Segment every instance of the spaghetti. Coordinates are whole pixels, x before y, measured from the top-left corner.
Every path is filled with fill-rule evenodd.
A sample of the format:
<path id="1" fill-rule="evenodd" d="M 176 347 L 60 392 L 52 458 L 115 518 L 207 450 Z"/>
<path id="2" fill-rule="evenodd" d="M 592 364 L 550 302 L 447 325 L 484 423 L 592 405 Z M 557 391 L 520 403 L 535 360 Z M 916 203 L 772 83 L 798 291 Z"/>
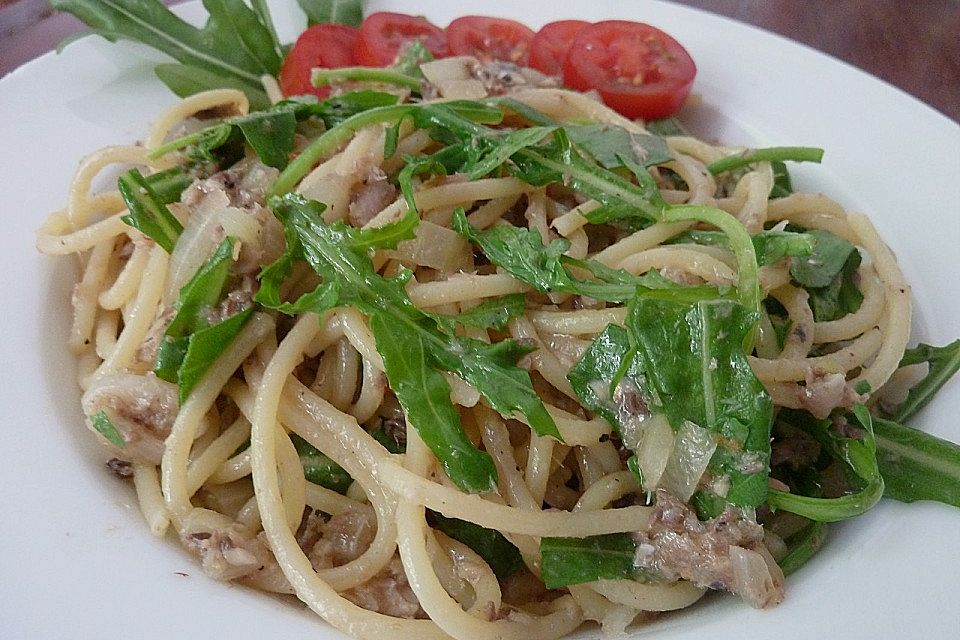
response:
<path id="1" fill-rule="evenodd" d="M 687 429 L 693 438 L 704 429 L 646 421 L 638 443 L 588 406 L 568 375 L 607 326 L 623 326 L 631 312 L 627 304 L 536 288 L 478 253 L 454 228 L 459 208 L 476 234 L 506 225 L 537 231 L 544 241 L 565 239 L 566 256 L 634 276 L 655 272 L 670 284 L 750 294 L 741 254 L 696 234 L 720 226 L 693 219 L 659 220 L 634 230 L 594 221 L 603 203 L 561 182 L 536 184 L 500 171 L 471 180 L 429 169 L 415 180 L 411 200 L 398 193 L 391 180 L 408 159 L 438 152 L 441 142 L 401 118 L 365 125 L 328 150 L 296 185 L 296 192 L 325 204 L 324 224 L 341 220 L 370 230 L 398 223 L 415 204 L 419 219 L 416 238 L 370 255 L 378 275 L 410 274 L 403 290 L 418 310 L 454 318 L 507 295 L 522 296 L 521 309 L 502 328 L 458 325 L 455 332 L 487 344 L 511 339 L 525 347 L 521 361 L 560 438 L 538 433 L 529 414 L 498 412 L 476 386 L 450 371 L 442 375 L 469 443 L 492 458 L 498 484 L 492 490 L 467 492 L 444 469 L 388 383 L 390 362 L 362 307 L 340 304 L 320 314 L 305 310 L 292 317 L 253 302 L 262 268 L 285 252 L 284 229 L 266 206 L 276 173 L 250 153 L 216 173 L 199 177 L 170 208 L 184 228 L 170 252 L 123 220 L 131 214 L 120 192 L 91 194 L 93 179 L 113 165 L 136 165 L 149 176 L 177 166 L 178 153 L 152 154 L 191 127 L 247 114 L 247 99 L 239 91 L 217 90 L 187 98 L 157 120 L 142 146 L 108 147 L 81 162 L 65 206 L 46 220 L 37 243 L 46 254 L 79 256 L 82 274 L 75 289 L 69 346 L 78 356 L 85 414 L 119 458 L 130 462 L 139 503 L 152 533 L 162 537 L 171 527 L 212 576 L 296 596 L 326 621 L 356 637 L 558 638 L 593 620 L 610 632 L 696 602 L 719 575 L 660 557 L 660 564 L 643 564 L 643 553 L 657 553 L 670 495 L 671 446 L 658 453 L 651 443 L 658 436 L 670 445 Z M 749 365 L 778 408 L 803 410 L 822 417 L 859 399 L 858 390 L 882 387 L 898 366 L 910 329 L 910 292 L 892 255 L 869 221 L 822 195 L 795 193 L 769 199 L 776 178 L 770 161 L 716 177 L 707 167 L 737 151 L 678 134 L 666 138 L 671 158 L 645 171 L 668 205 L 710 208 L 715 219 L 753 235 L 790 226 L 822 231 L 857 246 L 866 258 L 852 276 L 863 299 L 855 310 L 830 319 L 816 319 L 809 292 L 794 281 L 789 256 L 754 265 L 760 305 Z M 245 311 L 249 316 L 185 396 L 153 372 L 183 291 L 228 236 L 231 293 L 207 305 L 212 325 Z M 723 550 L 705 560 L 734 573 L 722 586 L 758 606 L 774 605 L 782 596 L 782 574 L 773 560 L 784 555 L 790 519 L 759 529 L 752 509 L 740 509 L 728 526 L 740 537 L 720 538 L 717 514 L 683 540 L 701 553 L 714 546 Z M 546 586 L 544 539 L 583 539 L 629 533 L 633 565 L 660 573 Z M 558 123 L 590 121 L 640 135 L 645 130 L 585 95 L 553 89 L 528 89 L 511 94 L 514 100 Z M 509 572 L 495 573 L 492 560 L 440 524 L 452 520 L 498 533 L 522 561 Z M 338 490 L 307 480 L 304 458 L 323 456 L 348 476 Z M 282 286 L 285 301 L 310 292 L 322 279 L 301 260 Z M 673 518 L 688 519 L 687 494 L 674 507 Z M 629 453 L 637 453 L 642 477 L 627 468 Z M 712 481 L 700 467 L 690 490 Z M 97 415 L 106 418 L 112 431 L 96 427 Z M 531 124 L 514 116 L 510 131 Z M 384 154 L 391 134 L 397 151 Z M 711 437 L 706 459 L 718 445 Z"/>

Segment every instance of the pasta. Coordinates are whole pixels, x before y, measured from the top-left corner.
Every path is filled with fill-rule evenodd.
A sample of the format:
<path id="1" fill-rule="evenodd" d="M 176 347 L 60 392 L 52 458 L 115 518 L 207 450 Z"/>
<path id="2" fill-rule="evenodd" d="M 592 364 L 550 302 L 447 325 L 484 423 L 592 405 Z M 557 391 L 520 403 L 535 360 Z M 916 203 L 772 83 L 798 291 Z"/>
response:
<path id="1" fill-rule="evenodd" d="M 758 527 L 755 508 L 724 509 L 683 540 L 712 568 L 665 557 L 644 565 L 644 554 L 657 554 L 674 517 L 687 527 L 693 491 L 729 480 L 705 471 L 722 436 L 710 434 L 704 447 L 683 450 L 675 443 L 702 438 L 705 425 L 674 425 L 636 406 L 617 427 L 587 403 L 571 373 L 607 327 L 630 324 L 632 306 L 569 291 L 539 289 L 494 261 L 474 235 L 504 227 L 536 230 L 544 241 L 561 240 L 573 275 L 587 281 L 603 279 L 602 267 L 627 277 L 655 274 L 666 291 L 685 287 L 750 300 L 742 252 L 709 234 L 736 226 L 745 234 L 821 232 L 856 246 L 863 258 L 849 275 L 862 298 L 854 311 L 819 320 L 808 290 L 798 283 L 788 254 L 754 266 L 758 300 L 749 366 L 778 410 L 801 410 L 821 418 L 862 400 L 866 389 L 879 389 L 896 371 L 910 335 L 910 294 L 894 257 L 866 218 L 819 194 L 791 193 L 771 200 L 776 163 L 757 161 L 738 171 L 714 174 L 707 167 L 740 151 L 682 135 L 666 136 L 670 159 L 642 170 L 674 213 L 710 209 L 712 218 L 666 218 L 631 229 L 596 214 L 612 208 L 574 180 L 533 182 L 496 168 L 469 179 L 430 166 L 413 176 L 409 199 L 393 185 L 408 160 L 441 151 L 436 135 L 402 117 L 360 126 L 325 149 L 291 190 L 326 205 L 321 225 L 343 222 L 368 230 L 396 228 L 415 207 L 418 236 L 368 253 L 377 276 L 396 279 L 417 311 L 454 319 L 507 296 L 521 296 L 521 309 L 501 325 L 436 325 L 482 344 L 522 344 L 520 363 L 560 438 L 539 432 L 535 416 L 498 410 L 490 395 L 456 371 L 441 372 L 466 442 L 492 459 L 497 486 L 466 492 L 428 436 L 416 428 L 392 378 L 396 360 L 366 306 L 342 301 L 319 313 L 301 308 L 291 315 L 262 304 L 263 267 L 281 259 L 292 238 L 267 205 L 279 175 L 251 151 L 212 172 L 191 164 L 197 178 L 168 206 L 183 228 L 170 250 L 129 222 L 129 193 L 90 193 L 94 178 L 116 165 L 136 165 L 147 177 L 176 169 L 187 156 L 183 148 L 156 153 L 201 126 L 248 114 L 247 98 L 239 91 L 219 90 L 191 96 L 157 119 L 142 146 L 112 147 L 88 156 L 77 171 L 65 208 L 52 214 L 38 234 L 38 248 L 49 255 L 78 255 L 82 271 L 73 296 L 74 318 L 67 344 L 77 355 L 87 421 L 114 450 L 113 468 L 132 477 L 145 519 L 155 536 L 173 531 L 213 577 L 297 597 L 327 622 L 357 637 L 558 638 L 592 620 L 609 633 L 692 604 L 717 585 L 762 608 L 781 601 L 785 542 L 808 522 L 784 511 Z M 177 384 L 155 374 L 166 346 L 188 338 L 169 331 L 185 307 L 184 293 L 229 237 L 227 295 L 217 291 L 201 310 L 208 330 L 246 313 L 242 325 L 212 355 L 185 395 L 183 369 Z M 547 589 L 545 540 L 582 540 L 628 534 L 630 565 L 647 576 L 600 576 Z M 645 129 L 583 94 L 539 87 L 513 92 L 510 99 L 558 123 L 588 121 L 639 136 Z M 502 570 L 448 526 L 452 520 L 495 532 L 520 560 L 510 571 Z M 331 276 L 311 269 L 301 257 L 291 263 L 281 291 L 284 303 L 317 290 Z M 316 460 L 343 473 L 340 487 L 325 486 L 308 477 Z M 522 112 L 507 109 L 502 131 L 530 130 Z M 644 179 L 620 167 L 609 173 L 640 187 Z M 320 135 L 301 127 L 298 153 Z M 769 478 L 772 489 L 787 489 L 782 480 Z M 626 463 L 633 453 L 641 475 Z M 464 219 L 472 232 L 454 231 Z"/>

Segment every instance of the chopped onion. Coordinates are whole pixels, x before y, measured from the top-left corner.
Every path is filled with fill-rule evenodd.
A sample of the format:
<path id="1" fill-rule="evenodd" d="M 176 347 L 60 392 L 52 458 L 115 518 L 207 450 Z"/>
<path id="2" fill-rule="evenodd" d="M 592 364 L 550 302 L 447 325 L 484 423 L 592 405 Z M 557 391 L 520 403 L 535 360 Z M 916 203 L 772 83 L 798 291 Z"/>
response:
<path id="1" fill-rule="evenodd" d="M 474 78 L 473 72 L 479 63 L 477 59 L 471 56 L 454 56 L 428 62 L 421 64 L 420 69 L 427 81 L 435 85 L 442 82 L 457 80 L 466 80 Z"/>
<path id="2" fill-rule="evenodd" d="M 442 97 L 449 99 L 478 99 L 486 96 L 487 92 L 483 82 L 475 78 L 474 71 L 480 63 L 476 58 L 469 56 L 458 56 L 432 61 L 421 65 L 421 70 L 428 82 L 434 86 Z"/>
<path id="3" fill-rule="evenodd" d="M 218 189 L 205 193 L 187 220 L 171 255 L 163 299 L 165 304 L 171 304 L 177 297 L 181 288 L 192 278 L 225 236 L 221 228 L 221 211 L 230 206 L 229 198 L 223 190 Z"/>
<path id="4" fill-rule="evenodd" d="M 472 271 L 473 267 L 471 250 L 468 241 L 454 231 L 423 219 L 419 224 L 415 238 L 400 243 L 395 251 L 388 252 L 389 256 L 405 262 L 428 267 L 445 272 Z"/>
<path id="5" fill-rule="evenodd" d="M 235 238 L 245 244 L 252 245 L 259 245 L 260 225 L 252 215 L 235 207 L 226 207 L 220 213 L 222 226 L 226 235 Z"/>
<path id="6" fill-rule="evenodd" d="M 452 80 L 436 83 L 437 90 L 444 98 L 449 99 L 475 100 L 483 98 L 487 96 L 487 91 L 484 85 L 481 81 L 474 79 L 468 79 L 466 80 Z"/>
<path id="7" fill-rule="evenodd" d="M 662 477 L 673 452 L 675 437 L 666 417 L 661 414 L 652 414 L 648 420 L 637 453 L 638 465 L 642 472 L 645 491 L 652 491 L 660 485 Z"/>
<path id="8" fill-rule="evenodd" d="M 695 491 L 717 447 L 716 443 L 709 431 L 689 421 L 685 421 L 675 437 L 673 450 L 667 463 L 660 481 L 660 486 L 682 501 L 687 502 Z"/>
<path id="9" fill-rule="evenodd" d="M 772 559 L 769 563 L 761 553 L 738 546 L 730 546 L 729 553 L 735 584 L 731 586 L 731 591 L 741 596 L 747 603 L 756 608 L 767 608 L 780 603 L 784 596 L 782 587 L 783 573 Z"/>

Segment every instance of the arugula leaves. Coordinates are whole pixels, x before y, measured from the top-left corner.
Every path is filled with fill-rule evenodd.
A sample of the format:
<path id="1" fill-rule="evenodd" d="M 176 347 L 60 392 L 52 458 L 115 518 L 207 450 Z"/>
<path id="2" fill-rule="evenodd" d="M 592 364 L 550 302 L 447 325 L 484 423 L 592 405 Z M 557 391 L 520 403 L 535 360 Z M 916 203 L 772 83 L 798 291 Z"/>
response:
<path id="1" fill-rule="evenodd" d="M 609 324 L 594 340 L 580 359 L 570 370 L 566 376 L 584 407 L 602 416 L 619 434 L 625 448 L 635 454 L 643 437 L 643 423 L 627 409 L 627 403 L 618 391 L 622 388 L 640 395 L 644 402 L 648 399 L 643 396 L 645 384 L 641 362 L 635 358 L 630 336 L 625 328 L 614 324 Z M 627 461 L 628 468 L 634 473 L 640 486 L 644 486 L 643 475 L 637 456 L 633 454 Z"/>
<path id="2" fill-rule="evenodd" d="M 778 563 L 785 576 L 794 573 L 814 556 L 821 548 L 826 536 L 828 525 L 824 522 L 812 521 L 802 530 L 788 540 L 788 552 Z"/>
<path id="3" fill-rule="evenodd" d="M 474 447 L 463 431 L 457 412 L 450 399 L 450 387 L 440 372 L 453 372 L 478 389 L 493 409 L 504 415 L 523 413 L 538 434 L 559 437 L 557 428 L 533 387 L 527 372 L 515 365 L 526 350 L 511 340 L 490 344 L 444 332 L 436 320 L 413 305 L 403 288 L 405 277 L 387 279 L 376 273 L 366 251 L 370 248 L 394 244 L 405 237 L 387 230 L 368 231 L 349 228 L 341 223 L 326 225 L 320 216 L 325 205 L 290 194 L 270 201 L 274 211 L 291 234 L 296 233 L 299 245 L 287 251 L 299 251 L 323 279 L 326 286 L 336 282 L 340 293 L 333 304 L 353 304 L 367 315 L 384 363 L 388 380 L 405 411 L 408 419 L 438 458 L 451 480 L 467 492 L 488 491 L 495 487 L 496 471 L 490 456 Z M 277 266 L 270 277 L 272 287 L 285 271 Z M 286 255 L 273 264 L 290 264 L 294 257 Z"/>
<path id="4" fill-rule="evenodd" d="M 298 4 L 307 16 L 309 26 L 326 23 L 334 23 L 343 24 L 355 27 L 359 27 L 363 19 L 363 9 L 361 0 L 297 0 Z"/>
<path id="5" fill-rule="evenodd" d="M 485 230 L 474 229 L 467 221 L 462 208 L 453 213 L 452 228 L 479 246 L 490 261 L 541 292 L 565 292 L 576 293 L 609 302 L 624 302 L 632 298 L 639 288 L 667 297 L 694 299 L 723 297 L 726 293 L 714 287 L 688 287 L 674 283 L 653 272 L 637 277 L 621 269 L 613 269 L 595 261 L 574 259 L 564 255 L 570 245 L 568 240 L 560 238 L 544 244 L 538 230 L 521 228 L 510 225 L 497 225 Z M 570 268 L 579 268 L 592 274 L 597 280 L 585 280 L 574 275 Z"/>
<path id="6" fill-rule="evenodd" d="M 820 163 L 824 153 L 823 149 L 811 147 L 768 147 L 770 148 L 749 149 L 743 152 L 730 155 L 712 163 L 707 166 L 708 171 L 715 175 L 725 172 L 745 167 L 758 162 L 782 162 L 787 161 L 802 162 L 806 161 Z"/>
<path id="7" fill-rule="evenodd" d="M 525 296 L 521 293 L 491 298 L 464 312 L 454 315 L 442 315 L 438 314 L 432 315 L 449 333 L 453 333 L 453 323 L 459 323 L 465 325 L 484 329 L 491 328 L 499 330 L 503 330 L 511 318 L 523 315 L 525 311 Z M 449 326 L 441 324 L 449 322 Z"/>
<path id="8" fill-rule="evenodd" d="M 157 158 L 173 151 L 186 148 L 205 158 L 212 158 L 214 152 L 242 135 L 264 164 L 283 170 L 286 166 L 295 146 L 297 122 L 312 118 L 319 118 L 328 126 L 334 126 L 345 119 L 372 108 L 392 105 L 397 102 L 397 96 L 383 92 L 359 91 L 338 96 L 318 102 L 314 97 L 304 97 L 282 101 L 265 110 L 226 119 L 216 124 L 178 139 L 169 142 L 151 151 L 150 158 Z"/>
<path id="9" fill-rule="evenodd" d="M 341 467 L 337 463 L 314 447 L 308 442 L 299 436 L 291 433 L 290 437 L 299 456 L 304 472 L 304 476 L 308 481 L 345 495 L 347 490 L 353 481 L 352 477 Z"/>
<path id="10" fill-rule="evenodd" d="M 903 502 L 912 502 L 920 500 L 933 500 L 960 508 L 960 446 L 912 428 L 881 418 L 873 418 L 873 425 L 877 448 L 877 459 L 880 473 L 884 481 L 884 495 Z"/>
<path id="11" fill-rule="evenodd" d="M 94 429 L 112 444 L 119 448 L 125 447 L 125 442 L 122 436 L 105 411 L 102 410 L 89 417 L 90 422 Z"/>
<path id="12" fill-rule="evenodd" d="M 173 305 L 177 312 L 168 326 L 158 347 L 154 371 L 158 377 L 179 385 L 179 399 L 182 404 L 213 362 L 240 331 L 253 312 L 252 307 L 216 323 L 210 323 L 209 314 L 220 299 L 232 259 L 233 241 L 227 237 L 218 247 L 211 257 L 181 290 L 177 302 Z"/>
<path id="13" fill-rule="evenodd" d="M 393 68 L 398 72 L 417 79 L 422 79 L 423 75 L 419 65 L 428 62 L 433 61 L 435 58 L 419 37 L 415 39 L 406 44 Z"/>
<path id="14" fill-rule="evenodd" d="M 655 135 L 663 137 L 668 136 L 686 136 L 691 135 L 677 118 L 671 117 L 648 121 L 644 125 L 647 130 Z"/>
<path id="15" fill-rule="evenodd" d="M 136 228 L 152 239 L 170 254 L 173 250 L 176 241 L 183 229 L 182 225 L 165 206 L 170 193 L 159 194 L 151 183 L 136 169 L 132 169 L 121 175 L 118 181 L 118 189 L 130 213 L 121 217 L 125 223 Z"/>
<path id="16" fill-rule="evenodd" d="M 807 257 L 792 259 L 790 271 L 793 281 L 808 291 L 810 307 L 817 322 L 836 320 L 859 309 L 863 296 L 857 284 L 856 277 L 862 258 L 858 250 L 850 242 L 825 230 L 813 229 L 805 232 L 816 240 L 813 250 Z"/>
<path id="17" fill-rule="evenodd" d="M 742 506 L 757 506 L 765 500 L 770 451 L 769 440 L 773 406 L 768 395 L 749 367 L 742 343 L 756 321 L 756 314 L 731 301 L 702 301 L 691 304 L 639 295 L 631 301 L 625 327 L 610 325 L 599 335 L 567 376 L 584 406 L 600 414 L 618 430 L 625 446 L 635 453 L 644 436 L 642 419 L 635 412 L 664 413 L 676 434 L 688 420 L 710 433 L 718 445 L 707 467 L 711 476 L 728 479 L 728 489 L 722 497 L 705 488 L 693 495 L 702 517 L 716 516 L 726 503 Z M 632 408 L 619 392 L 622 386 L 640 397 L 641 408 Z M 634 458 L 630 458 L 640 476 L 644 473 Z"/>
<path id="18" fill-rule="evenodd" d="M 928 363 L 929 369 L 925 377 L 910 389 L 907 396 L 894 417 L 894 421 L 901 422 L 907 420 L 918 412 L 931 400 L 933 396 L 960 368 L 960 338 L 951 343 L 942 347 L 936 347 L 925 344 L 920 344 L 914 348 L 906 350 L 899 365 L 901 367 L 917 364 Z"/>
<path id="19" fill-rule="evenodd" d="M 805 419 L 804 430 L 816 439 L 832 458 L 843 462 L 858 479 L 860 486 L 857 491 L 835 498 L 812 497 L 770 489 L 768 503 L 773 510 L 781 509 L 820 522 L 830 522 L 847 519 L 865 513 L 884 495 L 884 480 L 878 467 L 877 444 L 874 433 L 874 421 L 865 405 L 856 404 L 850 414 L 846 414 L 840 419 L 859 422 L 863 429 L 861 437 L 852 436 L 832 428 L 833 423 L 830 419 L 820 420 Z"/>
<path id="20" fill-rule="evenodd" d="M 811 255 L 816 245 L 816 236 L 809 233 L 800 233 L 788 231 L 768 230 L 751 236 L 758 265 L 763 266 L 775 263 L 785 257 L 805 257 Z M 729 240 L 725 234 L 715 231 L 691 230 L 674 237 L 670 243 L 694 243 L 709 246 L 729 247 Z"/>
<path id="21" fill-rule="evenodd" d="M 491 568 L 498 579 L 503 580 L 523 568 L 524 564 L 519 550 L 498 531 L 485 528 L 470 522 L 444 516 L 438 512 L 427 511 L 427 522 L 434 528 L 469 547 L 479 555 Z"/>
<path id="22" fill-rule="evenodd" d="M 573 584 L 579 584 L 604 579 L 628 579 L 634 577 L 638 572 L 634 564 L 636 544 L 632 537 L 625 533 L 610 534 L 580 538 L 559 538 L 543 537 L 540 542 L 541 562 L 541 573 L 545 586 L 550 590 Z"/>
<path id="23" fill-rule="evenodd" d="M 758 506 L 766 497 L 770 449 L 770 430 L 773 413 L 773 402 L 748 364 L 743 346 L 757 319 L 756 313 L 738 304 L 728 301 L 700 302 L 693 305 L 639 297 L 632 301 L 625 324 L 636 344 L 636 357 L 642 362 L 647 384 L 661 403 L 657 410 L 664 413 L 676 432 L 687 420 L 710 432 L 719 443 L 707 470 L 715 476 L 729 478 L 729 490 L 722 496 L 715 495 L 712 489 L 701 489 L 694 497 L 701 514 L 715 515 L 725 502 L 740 506 Z"/>
<path id="24" fill-rule="evenodd" d="M 183 192 L 194 181 L 195 176 L 183 166 L 176 166 L 169 169 L 152 174 L 144 178 L 153 193 L 153 197 L 161 204 L 168 204 L 179 201 Z"/>
<path id="25" fill-rule="evenodd" d="M 572 143 L 576 145 L 602 166 L 608 169 L 627 167 L 629 162 L 645 168 L 671 161 L 672 155 L 664 139 L 656 135 L 632 132 L 615 125 L 594 123 L 581 125 L 566 125 L 564 128 Z"/>
<path id="26" fill-rule="evenodd" d="M 450 400 L 451 389 L 446 379 L 429 360 L 430 355 L 425 336 L 420 332 L 411 332 L 386 313 L 373 313 L 370 318 L 370 327 L 377 341 L 377 349 L 381 354 L 390 385 L 404 409 L 409 423 L 413 425 L 429 448 L 434 452 L 449 477 L 464 490 L 474 492 L 492 490 L 496 485 L 496 470 L 489 455 L 476 449 L 463 430 L 457 410 Z"/>
<path id="27" fill-rule="evenodd" d="M 392 68 L 359 67 L 321 68 L 312 69 L 311 82 L 314 86 L 322 86 L 351 81 L 391 84 L 418 92 L 421 87 L 420 79 Z"/>
<path id="28" fill-rule="evenodd" d="M 181 67 L 165 66 L 159 77 L 175 92 L 182 96 L 203 89 L 226 87 L 242 89 L 255 104 L 269 104 L 259 79 L 264 73 L 275 77 L 279 72 L 282 57 L 281 48 L 262 2 L 255 0 L 253 9 L 242 0 L 204 0 L 203 4 L 209 15 L 205 26 L 199 29 L 180 19 L 159 0 L 51 0 L 51 7 L 71 13 L 92 28 L 94 32 L 111 41 L 125 39 L 144 44 L 172 57 L 180 63 Z"/>

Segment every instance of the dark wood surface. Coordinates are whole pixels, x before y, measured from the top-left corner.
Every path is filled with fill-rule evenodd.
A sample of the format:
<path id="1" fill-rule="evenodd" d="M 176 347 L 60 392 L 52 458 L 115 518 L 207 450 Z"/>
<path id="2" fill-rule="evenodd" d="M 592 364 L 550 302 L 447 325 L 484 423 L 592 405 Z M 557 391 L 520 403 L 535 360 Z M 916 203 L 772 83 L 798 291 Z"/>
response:
<path id="1" fill-rule="evenodd" d="M 673 0 L 679 3 L 733 18 L 791 38 L 846 61 L 904 90 L 960 123 L 960 0 Z M 53 14 L 43 0 L 0 0 L 0 76 L 53 47 L 62 37 L 80 29 L 80 23 L 71 16 Z"/>

